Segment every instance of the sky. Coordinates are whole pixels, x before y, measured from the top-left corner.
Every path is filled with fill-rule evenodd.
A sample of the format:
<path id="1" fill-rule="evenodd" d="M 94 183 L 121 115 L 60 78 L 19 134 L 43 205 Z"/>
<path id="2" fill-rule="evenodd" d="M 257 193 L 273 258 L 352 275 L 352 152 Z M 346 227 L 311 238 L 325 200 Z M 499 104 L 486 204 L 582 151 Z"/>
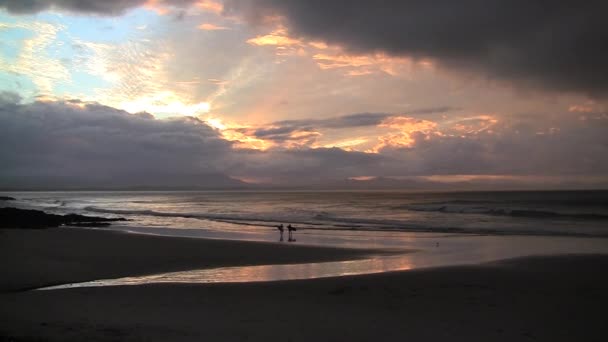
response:
<path id="1" fill-rule="evenodd" d="M 0 0 L 0 188 L 141 187 L 226 187 L 247 184 L 278 186 L 350 186 L 354 183 L 391 180 L 390 185 L 415 181 L 432 188 L 441 185 L 469 188 L 608 188 L 608 26 L 603 19 L 608 7 L 603 1 L 524 1 L 488 0 L 440 1 L 201 0 Z"/>

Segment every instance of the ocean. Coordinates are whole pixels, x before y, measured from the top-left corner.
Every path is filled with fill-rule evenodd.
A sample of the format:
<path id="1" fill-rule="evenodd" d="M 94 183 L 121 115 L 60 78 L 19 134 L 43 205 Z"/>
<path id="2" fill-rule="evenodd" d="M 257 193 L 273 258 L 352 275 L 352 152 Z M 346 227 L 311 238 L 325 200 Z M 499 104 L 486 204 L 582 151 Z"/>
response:
<path id="1" fill-rule="evenodd" d="M 300 279 L 383 272 L 452 265 L 475 264 L 525 256 L 608 252 L 608 191 L 450 192 L 446 193 L 383 191 L 274 191 L 258 192 L 214 191 L 178 192 L 14 192 L 1 194 L 14 197 L 17 201 L 0 202 L 0 205 L 42 210 L 59 214 L 73 213 L 109 217 L 123 217 L 130 220 L 101 228 L 134 233 L 173 236 L 261 241 L 299 245 L 362 248 L 392 253 L 374 255 L 358 260 L 307 264 L 250 266 L 200 270 L 63 285 L 56 288 L 88 286 L 127 285 L 164 282 L 237 282 Z M 298 229 L 292 238 L 281 236 L 276 228 L 277 224 L 292 225 Z"/>
<path id="2" fill-rule="evenodd" d="M 151 233 L 175 230 L 174 235 L 184 234 L 176 230 L 208 230 L 218 234 L 266 232 L 279 224 L 291 224 L 301 231 L 325 231 L 423 232 L 471 234 L 514 235 L 538 235 L 608 237 L 608 191 L 522 191 L 429 193 L 425 192 L 373 191 L 207 191 L 149 192 L 113 191 L 109 192 L 11 192 L 4 195 L 16 197 L 18 201 L 4 202 L 4 206 L 38 209 L 51 213 L 73 213 L 111 217 L 124 217 L 130 220 L 120 227 Z"/>

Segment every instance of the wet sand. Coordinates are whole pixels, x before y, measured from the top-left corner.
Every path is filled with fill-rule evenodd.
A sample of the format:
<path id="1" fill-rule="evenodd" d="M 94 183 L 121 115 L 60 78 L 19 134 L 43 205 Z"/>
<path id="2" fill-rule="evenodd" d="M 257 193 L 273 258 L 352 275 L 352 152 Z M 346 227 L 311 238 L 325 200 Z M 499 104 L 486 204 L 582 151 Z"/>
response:
<path id="1" fill-rule="evenodd" d="M 522 258 L 473 266 L 458 266 L 359 276 L 278 282 L 193 285 L 177 284 L 86 288 L 50 291 L 0 292 L 0 334 L 6 341 L 199 341 L 203 340 L 220 341 L 401 341 L 405 340 L 422 341 L 602 341 L 606 340 L 605 311 L 608 306 L 608 275 L 608 255 L 567 255 Z M 82 265 L 97 265 L 86 275 L 107 272 L 103 265 L 108 262 L 124 272 L 140 262 L 131 261 L 133 250 L 114 240 L 116 246 L 102 250 L 117 252 L 123 262 L 114 262 L 110 259 L 86 257 Z M 214 253 L 235 255 L 266 256 L 274 256 L 280 245 L 239 243 L 229 248 L 220 240 Z M 83 244 L 76 249 L 89 256 L 98 251 L 87 247 L 86 238 L 71 236 Z M 130 239 L 125 234 L 102 238 L 87 233 L 87 238 L 95 237 L 95 245 L 106 239 Z M 213 262 L 224 263 L 242 260 L 234 257 L 216 256 Z M 165 238 L 150 243 L 165 251 L 174 249 L 163 242 Z M 0 239 L 4 248 L 7 240 L 15 244 L 17 237 L 3 234 Z M 56 248 L 67 242 L 49 242 L 53 232 L 44 238 Z M 39 262 L 44 253 L 32 255 L 28 262 Z M 54 264 L 66 263 L 54 253 Z M 343 258 L 345 252 L 326 252 Z M 175 259 L 173 266 L 190 259 Z M 47 271 L 45 283 L 55 274 Z M 69 260 L 70 251 L 59 254 Z M 10 258 L 3 249 L 3 260 Z"/>
<path id="2" fill-rule="evenodd" d="M 120 277 L 226 266 L 303 263 L 308 262 L 348 260 L 386 252 L 368 250 L 315 247 L 284 243 L 244 242 L 231 240 L 198 239 L 134 234 L 112 231 L 72 228 L 53 228 L 44 230 L 16 229 L 0 229 L 0 291 L 13 291 L 68 283 Z"/>

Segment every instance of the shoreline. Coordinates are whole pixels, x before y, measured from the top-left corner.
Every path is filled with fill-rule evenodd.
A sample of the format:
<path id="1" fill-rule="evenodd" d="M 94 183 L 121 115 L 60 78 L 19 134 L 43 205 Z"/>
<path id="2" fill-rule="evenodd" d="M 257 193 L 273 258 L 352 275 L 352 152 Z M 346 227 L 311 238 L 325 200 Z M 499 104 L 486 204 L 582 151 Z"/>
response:
<path id="1" fill-rule="evenodd" d="M 76 227 L 64 227 L 39 230 L 0 229 L 0 256 L 5 261 L 0 266 L 0 273 L 6 275 L 0 281 L 0 292 L 46 289 L 152 284 L 157 283 L 222 283 L 271 282 L 285 280 L 327 278 L 354 275 L 363 275 L 457 266 L 475 265 L 525 257 L 579 254 L 608 254 L 608 238 L 553 237 L 545 240 L 538 237 L 445 235 L 405 238 L 385 237 L 368 244 L 344 240 L 331 243 L 312 242 L 296 244 L 205 236 L 168 236 L 122 230 Z"/>
<path id="2" fill-rule="evenodd" d="M 142 341 L 250 340 L 330 341 L 425 340 L 485 341 L 603 341 L 605 337 L 603 313 L 608 304 L 608 276 L 604 271 L 608 266 L 608 254 L 529 256 L 472 265 L 444 266 L 390 272 L 309 279 L 260 282 L 222 283 L 176 283 L 75 288 L 46 291 L 22 291 L 27 288 L 114 277 L 211 267 L 347 260 L 388 253 L 381 250 L 365 250 L 194 238 L 172 238 L 84 228 L 54 228 L 43 230 L 0 230 L 0 271 L 3 275 L 0 294 L 0 341 Z"/>
<path id="3" fill-rule="evenodd" d="M 241 266 L 351 260 L 364 258 L 370 255 L 388 255 L 395 252 L 369 249 L 338 248 L 281 244 L 276 243 L 146 235 L 109 230 L 69 227 L 71 228 L 27 229 L 0 229 L 0 256 L 3 261 L 0 265 L 0 274 L 4 275 L 0 283 L 0 291 L 16 291 L 49 286 L 111 278 L 150 275 L 160 273 L 233 266 Z"/>

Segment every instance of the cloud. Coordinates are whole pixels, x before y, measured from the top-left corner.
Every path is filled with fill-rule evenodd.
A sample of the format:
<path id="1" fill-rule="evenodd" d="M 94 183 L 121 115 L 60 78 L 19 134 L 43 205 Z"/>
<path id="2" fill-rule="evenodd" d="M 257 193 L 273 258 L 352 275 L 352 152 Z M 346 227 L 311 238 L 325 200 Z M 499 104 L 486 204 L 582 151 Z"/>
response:
<path id="1" fill-rule="evenodd" d="M 574 117 L 559 120 L 558 125 L 542 121 L 497 122 L 489 129 L 458 130 L 447 126 L 441 127 L 428 120 L 372 114 L 349 115 L 325 120 L 309 120 L 310 131 L 282 129 L 257 133 L 261 136 L 270 137 L 283 146 L 262 151 L 248 148 L 237 148 L 216 130 L 200 120 L 189 117 L 160 120 L 147 113 L 133 114 L 110 107 L 79 100 L 25 103 L 14 93 L 0 93 L 0 187 L 47 188 L 154 186 L 158 187 L 233 186 L 238 183 L 226 176 L 267 181 L 276 184 L 322 184 L 359 176 L 398 177 L 439 175 L 592 176 L 605 176 L 608 172 L 608 135 L 608 115 L 604 113 L 586 113 L 585 120 Z M 387 142 L 374 153 L 350 151 L 338 148 L 310 148 L 310 141 L 318 138 L 316 129 L 323 126 L 338 129 L 373 124 L 386 126 L 396 134 L 392 142 L 389 135 L 383 135 Z M 466 117 L 462 121 L 478 128 L 493 120 L 488 114 Z M 407 143 L 401 143 L 399 134 L 408 138 Z"/>
<path id="2" fill-rule="evenodd" d="M 223 8 L 222 4 L 214 0 L 100 0 L 0 0 L 0 8 L 4 8 L 9 12 L 15 14 L 32 14 L 47 10 L 55 9 L 64 10 L 76 13 L 112 16 L 120 15 L 133 8 L 143 6 L 151 8 L 162 14 L 166 13 L 169 7 L 174 7 L 179 9 L 183 9 L 193 5 L 204 11 L 210 12 L 218 14 L 222 12 Z"/>
<path id="3" fill-rule="evenodd" d="M 358 113 L 322 119 L 282 120 L 259 126 L 229 128 L 223 131 L 225 137 L 230 138 L 232 132 L 237 141 L 244 137 L 249 137 L 257 141 L 267 141 L 265 148 L 324 147 L 342 147 L 352 151 L 356 145 L 362 150 L 366 150 L 362 144 L 370 141 L 375 133 L 375 127 L 385 127 L 403 130 L 404 125 L 389 125 L 389 121 L 403 119 L 429 123 L 429 121 L 403 117 L 404 114 L 374 113 Z M 422 116 L 434 114 L 439 114 L 459 109 L 454 107 L 443 106 L 443 107 L 424 108 L 408 111 L 407 115 L 418 115 Z M 361 129 L 367 130 L 367 136 L 353 137 L 352 132 Z M 324 137 L 330 130 L 331 132 Z"/>
<path id="4" fill-rule="evenodd" d="M 5 9 L 12 13 L 21 14 L 28 14 L 35 13 L 54 8 L 80 13 L 88 13 L 104 15 L 116 15 L 124 13 L 128 9 L 143 5 L 148 1 L 144 0 L 123 0 L 107 1 L 85 0 L 30 0 L 26 1 L 20 0 L 0 0 L 0 7 Z M 187 1 L 178 1 L 182 3 Z"/>
<path id="5" fill-rule="evenodd" d="M 246 41 L 251 45 L 264 46 L 268 46 L 289 47 L 294 45 L 299 46 L 303 45 L 303 43 L 296 39 L 290 38 L 284 28 L 280 28 L 266 35 L 257 36 Z"/>
<path id="6" fill-rule="evenodd" d="M 221 179 L 228 180 L 221 177 L 222 160 L 230 153 L 230 143 L 220 138 L 216 131 L 197 119 L 189 118 L 158 120 L 147 114 L 130 114 L 121 110 L 93 103 L 84 103 L 80 101 L 20 103 L 18 97 L 13 94 L 0 95 L 0 183 L 0 187 L 21 186 L 44 187 L 48 188 L 66 186 L 124 186 L 153 185 L 157 186 L 208 185 Z"/>
<path id="7" fill-rule="evenodd" d="M 608 4 L 604 1 L 556 1 L 548 3 L 540 0 L 528 1 L 524 3 L 505 0 L 482 1 L 478 0 L 455 1 L 445 0 L 431 2 L 419 0 L 348 1 L 270 0 L 225 0 L 225 12 L 240 15 L 253 23 L 262 23 L 266 17 L 283 17 L 291 35 L 296 39 L 304 38 L 344 47 L 353 54 L 371 54 L 382 52 L 389 55 L 438 60 L 442 66 L 458 70 L 479 71 L 488 77 L 519 82 L 561 91 L 572 91 L 598 96 L 608 96 L 608 47 L 605 43 L 608 30 L 605 20 Z"/>
<path id="8" fill-rule="evenodd" d="M 565 175 L 605 175 L 608 171 L 608 159 L 604 157 L 608 152 L 608 138 L 605 133 L 608 129 L 608 115 L 597 115 L 591 121 L 574 118 L 562 119 L 558 127 L 547 127 L 547 123 L 529 124 L 521 122 L 509 124 L 505 123 L 493 125 L 491 130 L 474 130 L 470 132 L 456 134 L 448 132 L 440 133 L 419 131 L 410 134 L 411 142 L 406 146 L 395 144 L 389 144 L 378 150 L 381 155 L 398 159 L 402 174 L 417 175 L 442 174 L 463 175 Z M 542 129 L 539 124 L 547 128 Z"/>
<path id="9" fill-rule="evenodd" d="M 70 73 L 68 69 L 60 59 L 54 57 L 48 50 L 54 47 L 56 36 L 66 29 L 62 25 L 39 22 L 31 23 L 0 24 L 0 27 L 5 30 L 15 31 L 22 29 L 29 31 L 33 36 L 23 40 L 22 44 L 13 47 L 20 52 L 14 60 L 0 58 L 0 71 L 8 72 L 19 75 L 28 75 L 40 93 L 46 95 L 51 94 L 55 85 L 60 83 L 65 84 L 70 82 Z"/>
<path id="10" fill-rule="evenodd" d="M 337 148 L 320 148 L 318 149 L 303 149 L 256 151 L 246 150 L 240 151 L 238 160 L 233 164 L 236 174 L 277 184 L 290 185 L 307 185 L 333 181 L 347 178 L 351 175 L 359 174 L 375 169 L 382 168 L 384 162 L 389 162 L 390 158 L 386 158 L 380 155 L 357 152 L 350 152 Z"/>
<path id="11" fill-rule="evenodd" d="M 134 8 L 144 6 L 153 10 L 160 14 L 166 14 L 170 8 L 185 9 L 194 5 L 200 10 L 217 14 L 223 13 L 223 5 L 219 2 L 215 0 L 0 0 L 0 9 L 4 9 L 13 14 L 33 14 L 48 10 L 63 10 L 75 13 L 109 16 L 115 16 L 124 14 L 127 11 Z"/>
<path id="12" fill-rule="evenodd" d="M 270 124 L 271 128 L 261 128 L 254 131 L 254 135 L 258 137 L 263 137 L 279 133 L 285 133 L 302 130 L 325 129 L 340 129 L 377 126 L 381 124 L 386 118 L 407 115 L 423 115 L 443 113 L 450 111 L 457 110 L 458 108 L 446 106 L 441 107 L 425 108 L 411 110 L 404 114 L 378 113 L 359 113 L 340 116 L 324 119 L 284 120 L 274 122 Z"/>
<path id="13" fill-rule="evenodd" d="M 203 23 L 198 26 L 199 29 L 207 31 L 214 31 L 225 30 L 229 30 L 229 28 L 225 26 L 222 26 L 210 23 Z"/>

